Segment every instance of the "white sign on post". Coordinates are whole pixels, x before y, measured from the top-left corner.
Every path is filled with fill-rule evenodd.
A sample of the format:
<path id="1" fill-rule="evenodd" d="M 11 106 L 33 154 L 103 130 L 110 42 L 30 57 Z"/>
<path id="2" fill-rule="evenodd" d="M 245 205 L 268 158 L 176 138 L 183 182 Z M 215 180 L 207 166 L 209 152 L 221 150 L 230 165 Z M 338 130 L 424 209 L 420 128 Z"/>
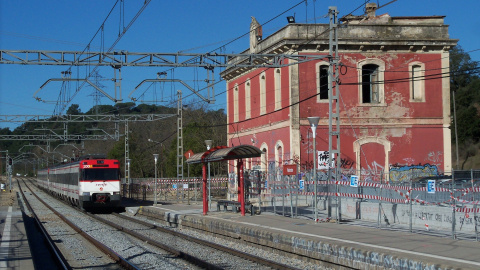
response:
<path id="1" fill-rule="evenodd" d="M 355 175 L 351 175 L 350 180 L 350 186 L 353 187 L 358 187 L 358 179 L 359 177 Z"/>
<path id="2" fill-rule="evenodd" d="M 299 189 L 303 191 L 304 189 L 304 180 L 299 180 Z"/>
<path id="3" fill-rule="evenodd" d="M 329 155 L 329 151 L 317 151 L 317 160 L 318 158 L 317 169 L 320 170 L 327 170 L 330 168 L 335 168 L 335 156 L 333 153 L 332 158 L 331 166 L 328 166 Z"/>
<path id="4" fill-rule="evenodd" d="M 435 193 L 435 180 L 428 180 L 427 187 L 427 192 L 430 193 Z"/>

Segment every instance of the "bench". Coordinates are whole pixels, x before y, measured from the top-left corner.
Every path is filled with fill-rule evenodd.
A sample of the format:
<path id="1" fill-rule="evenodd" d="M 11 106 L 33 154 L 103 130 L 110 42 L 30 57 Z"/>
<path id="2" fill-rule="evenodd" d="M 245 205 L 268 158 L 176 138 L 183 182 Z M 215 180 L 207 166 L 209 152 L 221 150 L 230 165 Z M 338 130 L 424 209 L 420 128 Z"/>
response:
<path id="1" fill-rule="evenodd" d="M 240 202 L 236 201 L 223 200 L 219 200 L 218 202 L 217 200 L 217 211 L 220 211 L 222 205 L 223 207 L 223 211 L 225 212 L 227 211 L 229 206 L 231 207 L 231 211 L 238 212 L 240 212 L 241 206 Z M 245 205 L 245 209 L 251 213 L 251 215 L 254 215 L 254 206 L 250 202 L 246 202 Z"/>

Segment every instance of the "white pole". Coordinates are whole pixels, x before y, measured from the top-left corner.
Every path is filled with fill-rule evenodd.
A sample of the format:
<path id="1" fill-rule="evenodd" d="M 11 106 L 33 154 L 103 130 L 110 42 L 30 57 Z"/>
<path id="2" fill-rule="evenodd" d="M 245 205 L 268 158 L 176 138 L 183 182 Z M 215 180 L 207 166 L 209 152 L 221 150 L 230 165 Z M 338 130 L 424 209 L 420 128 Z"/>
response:
<path id="1" fill-rule="evenodd" d="M 154 155 L 155 167 L 155 171 L 154 188 L 154 204 L 156 207 L 157 203 L 157 164 L 158 156 L 160 155 L 156 154 L 152 154 Z"/>

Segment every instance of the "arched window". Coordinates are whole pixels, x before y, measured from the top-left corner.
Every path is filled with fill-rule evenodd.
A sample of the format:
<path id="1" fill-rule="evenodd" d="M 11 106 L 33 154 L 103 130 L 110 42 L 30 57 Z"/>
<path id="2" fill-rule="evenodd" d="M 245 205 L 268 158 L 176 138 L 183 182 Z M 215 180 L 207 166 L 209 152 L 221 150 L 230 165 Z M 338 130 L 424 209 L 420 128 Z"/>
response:
<path id="1" fill-rule="evenodd" d="M 275 69 L 275 75 L 274 73 L 275 79 L 274 77 L 275 87 L 275 110 L 277 110 L 281 109 L 281 69 L 277 68 L 279 69 Z"/>
<path id="2" fill-rule="evenodd" d="M 359 99 L 362 104 L 368 104 L 373 105 L 384 104 L 384 75 L 385 65 L 383 61 L 379 59 L 364 59 L 358 63 L 359 77 L 359 92 L 360 94 Z"/>
<path id="3" fill-rule="evenodd" d="M 265 72 L 262 72 L 260 76 L 260 114 L 266 114 L 266 76 Z"/>
<path id="4" fill-rule="evenodd" d="M 245 118 L 248 119 L 251 117 L 251 88 L 250 79 L 247 79 L 246 83 L 245 84 Z"/>
<path id="5" fill-rule="evenodd" d="M 414 62 L 409 64 L 410 83 L 409 88 L 410 86 L 410 101 L 413 102 L 425 102 L 425 76 L 424 72 L 425 68 L 424 64 L 419 62 Z"/>
<path id="6" fill-rule="evenodd" d="M 320 62 L 316 64 L 317 84 L 317 102 L 328 102 L 328 80 L 329 64 L 326 62 Z"/>
<path id="7" fill-rule="evenodd" d="M 378 65 L 372 64 L 367 64 L 362 67 L 362 103 L 379 103 L 379 92 L 378 88 L 379 82 L 378 78 L 379 76 L 379 69 Z"/>
<path id="8" fill-rule="evenodd" d="M 234 108 L 234 122 L 238 122 L 239 120 L 239 91 L 238 84 L 235 84 L 234 89 L 234 100 L 233 104 Z"/>
<path id="9" fill-rule="evenodd" d="M 283 166 L 283 158 L 284 154 L 283 152 L 284 146 L 282 141 L 280 140 L 276 142 L 275 147 L 275 158 L 276 166 L 281 167 Z"/>
<path id="10" fill-rule="evenodd" d="M 261 159 L 261 164 L 260 166 L 262 171 L 267 171 L 268 167 L 268 147 L 266 143 L 262 143 L 262 144 L 260 148 L 262 152 Z"/>

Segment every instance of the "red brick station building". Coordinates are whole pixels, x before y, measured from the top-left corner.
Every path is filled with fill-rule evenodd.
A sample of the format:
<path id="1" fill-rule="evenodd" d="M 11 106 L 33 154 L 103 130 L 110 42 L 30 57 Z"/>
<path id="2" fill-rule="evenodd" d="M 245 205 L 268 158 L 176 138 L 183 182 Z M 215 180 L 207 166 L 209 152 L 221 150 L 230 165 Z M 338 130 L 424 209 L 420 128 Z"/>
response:
<path id="1" fill-rule="evenodd" d="M 364 180 L 378 181 L 380 174 L 383 181 L 403 181 L 409 175 L 450 174 L 452 170 L 449 68 L 449 51 L 458 41 L 449 37 L 448 26 L 444 24 L 444 16 L 396 17 L 375 14 L 376 5 L 372 4 L 366 16 L 350 16 L 341 18 L 338 30 L 339 79 L 340 137 L 341 142 L 340 159 L 335 158 L 335 162 L 341 162 L 343 174 L 357 174 Z M 286 164 L 299 164 L 301 171 L 312 170 L 313 148 L 312 132 L 307 117 L 318 116 L 320 120 L 316 133 L 316 148 L 320 157 L 329 150 L 329 119 L 328 74 L 329 58 L 325 58 L 278 68 L 228 68 L 220 74 L 227 82 L 228 143 L 230 147 L 243 144 L 256 145 L 263 153 L 261 157 L 244 160 L 245 169 L 257 169 L 264 171 L 282 167 Z M 241 53 L 272 54 L 329 55 L 329 24 L 289 24 L 267 37 L 258 37 L 261 31 L 251 31 L 250 48 Z M 235 162 L 231 160 L 230 171 L 235 172 Z M 253 17 L 251 29 L 256 29 L 257 22 Z"/>

